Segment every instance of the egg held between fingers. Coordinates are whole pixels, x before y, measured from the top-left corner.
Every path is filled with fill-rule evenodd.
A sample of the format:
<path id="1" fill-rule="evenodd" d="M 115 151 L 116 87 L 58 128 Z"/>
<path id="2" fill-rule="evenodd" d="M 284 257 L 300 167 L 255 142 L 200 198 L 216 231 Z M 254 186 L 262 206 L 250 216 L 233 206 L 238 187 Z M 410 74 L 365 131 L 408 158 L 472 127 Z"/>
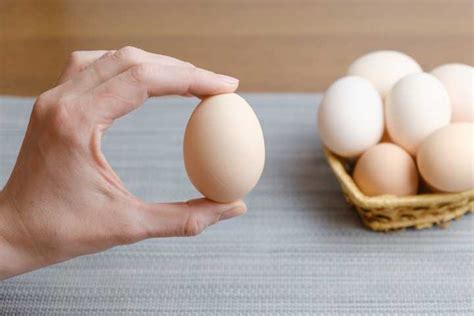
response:
<path id="1" fill-rule="evenodd" d="M 265 159 L 265 149 L 263 133 L 260 124 L 256 115 L 250 106 L 243 98 L 236 94 L 230 93 L 205 98 L 196 108 L 189 119 L 184 136 L 183 153 L 185 166 L 188 176 L 194 186 L 207 198 L 217 202 L 227 203 L 243 198 L 257 183 L 263 171 Z"/>

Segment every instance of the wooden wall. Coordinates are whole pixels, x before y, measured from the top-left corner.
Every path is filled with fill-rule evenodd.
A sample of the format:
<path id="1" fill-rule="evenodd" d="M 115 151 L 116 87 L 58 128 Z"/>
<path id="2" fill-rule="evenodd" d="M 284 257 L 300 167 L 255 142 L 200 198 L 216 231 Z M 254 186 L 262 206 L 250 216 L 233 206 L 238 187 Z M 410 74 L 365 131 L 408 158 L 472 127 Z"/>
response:
<path id="1" fill-rule="evenodd" d="M 473 31 L 474 0 L 316 0 L 310 1 L 288 0 L 154 0 L 42 0 L 0 0 L 0 94 L 35 95 L 53 85 L 71 50 L 110 49 L 130 45 L 184 59 L 202 67 L 240 77 L 242 91 L 322 91 L 332 81 L 343 74 L 350 61 L 366 52 L 377 49 L 397 49 L 412 55 L 427 69 L 442 63 L 455 61 L 474 64 Z"/>

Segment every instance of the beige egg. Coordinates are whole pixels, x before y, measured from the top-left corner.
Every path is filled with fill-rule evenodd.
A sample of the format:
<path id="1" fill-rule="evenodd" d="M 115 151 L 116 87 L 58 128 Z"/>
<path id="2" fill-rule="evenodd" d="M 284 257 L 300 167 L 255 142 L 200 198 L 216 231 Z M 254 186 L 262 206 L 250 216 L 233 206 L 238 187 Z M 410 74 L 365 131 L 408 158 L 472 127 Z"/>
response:
<path id="1" fill-rule="evenodd" d="M 183 152 L 185 167 L 189 178 L 198 191 L 208 198 L 217 202 L 232 202 L 245 196 L 257 183 L 263 171 L 265 158 L 265 148 L 262 130 L 256 115 L 248 103 L 240 96 L 232 93 L 213 96 L 204 99 L 193 112 L 187 125 L 184 138 Z"/>
<path id="2" fill-rule="evenodd" d="M 401 52 L 385 50 L 386 51 L 375 51 L 362 56 L 355 60 L 350 66 L 348 70 L 348 75 L 359 76 L 368 80 L 372 83 L 383 98 L 385 97 L 396 82 L 400 79 L 409 74 L 422 72 L 422 70 L 418 63 L 411 57 Z"/>
<path id="3" fill-rule="evenodd" d="M 418 174 L 415 163 L 411 156 L 399 146 L 389 143 L 381 143 L 367 150 L 357 161 L 354 171 L 353 176 L 355 182 L 363 193 L 368 196 L 387 195 L 403 196 L 416 194 L 418 189 Z"/>
<path id="4" fill-rule="evenodd" d="M 443 83 L 450 97 L 452 108 L 452 122 L 474 122 L 474 67 L 463 64 L 445 64 L 434 69 L 430 72 Z"/>
<path id="5" fill-rule="evenodd" d="M 399 145 L 411 154 L 415 155 L 422 141 L 429 135 L 436 130 L 450 123 L 451 115 L 451 107 L 448 94 L 444 86 L 437 78 L 430 74 L 426 73 L 415 73 L 407 76 L 398 81 L 392 89 L 387 97 L 385 104 L 385 114 L 387 130 L 393 142 Z"/>
<path id="6" fill-rule="evenodd" d="M 420 173 L 426 182 L 436 190 L 447 192 L 457 192 L 474 189 L 474 123 L 460 123 L 451 124 L 436 131 L 424 140 L 417 154 L 417 161 Z"/>

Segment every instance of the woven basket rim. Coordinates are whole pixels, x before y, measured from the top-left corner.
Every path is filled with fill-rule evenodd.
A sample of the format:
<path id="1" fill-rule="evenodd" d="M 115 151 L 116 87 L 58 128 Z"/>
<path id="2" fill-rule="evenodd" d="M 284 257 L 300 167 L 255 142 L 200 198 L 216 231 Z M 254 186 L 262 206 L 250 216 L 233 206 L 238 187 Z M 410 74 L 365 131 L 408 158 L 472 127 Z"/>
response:
<path id="1" fill-rule="evenodd" d="M 339 157 L 334 154 L 327 148 L 323 146 L 323 151 L 330 166 L 352 202 L 358 206 L 364 208 L 393 208 L 408 207 L 412 208 L 429 206 L 435 204 L 439 204 L 450 203 L 465 199 L 474 198 L 474 189 L 457 193 L 434 193 L 405 196 L 401 197 L 390 195 L 384 195 L 371 197 L 367 196 L 361 192 L 345 168 Z"/>

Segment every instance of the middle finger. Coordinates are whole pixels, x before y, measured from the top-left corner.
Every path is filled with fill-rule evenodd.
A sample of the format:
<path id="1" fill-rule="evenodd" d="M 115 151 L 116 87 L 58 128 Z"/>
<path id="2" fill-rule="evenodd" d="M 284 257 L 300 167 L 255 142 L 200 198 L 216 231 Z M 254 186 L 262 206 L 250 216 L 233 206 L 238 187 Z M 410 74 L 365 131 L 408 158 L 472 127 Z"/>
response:
<path id="1" fill-rule="evenodd" d="M 189 63 L 167 56 L 152 53 L 133 47 L 125 47 L 112 54 L 107 54 L 94 62 L 79 73 L 63 84 L 53 89 L 52 93 L 59 97 L 76 97 L 96 87 L 102 83 L 138 64 L 146 63 L 150 63 L 162 65 L 177 66 L 186 66 L 193 67 Z"/>

